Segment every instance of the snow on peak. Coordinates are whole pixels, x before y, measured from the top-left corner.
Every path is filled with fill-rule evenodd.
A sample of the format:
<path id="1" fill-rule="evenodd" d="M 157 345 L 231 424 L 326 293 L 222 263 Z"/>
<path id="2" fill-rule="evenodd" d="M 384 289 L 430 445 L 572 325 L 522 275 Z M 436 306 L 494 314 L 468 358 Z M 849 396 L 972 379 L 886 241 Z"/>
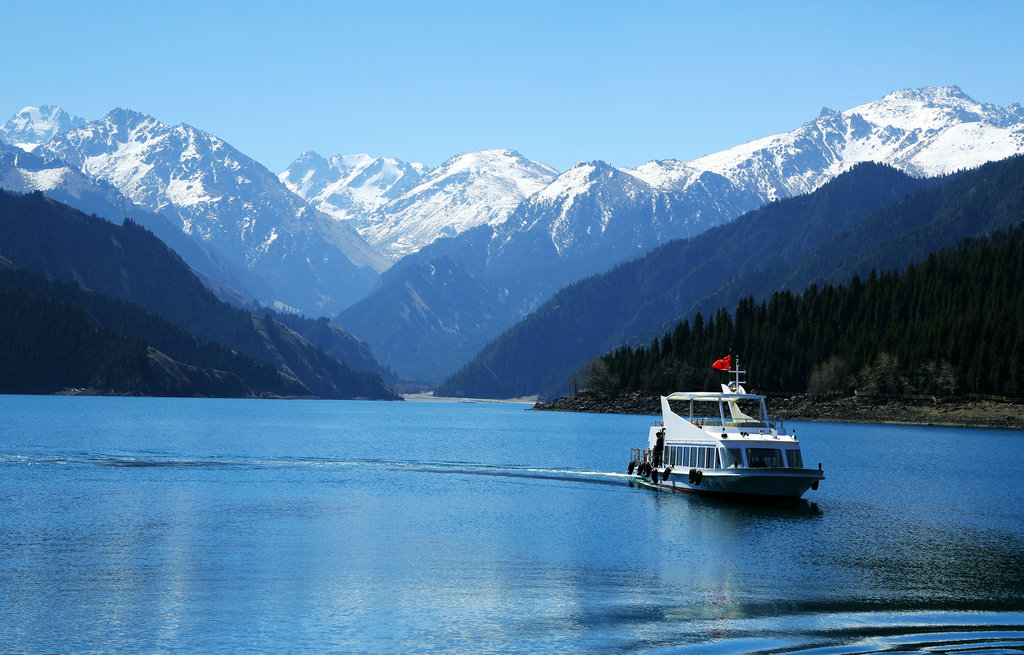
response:
<path id="1" fill-rule="evenodd" d="M 94 179 L 107 181 L 142 208 L 179 219 L 182 230 L 203 242 L 230 262 L 253 270 L 266 282 L 271 293 L 305 311 L 337 311 L 343 298 L 363 292 L 345 282 L 355 270 L 359 286 L 367 282 L 378 272 L 386 269 L 390 262 L 374 251 L 350 227 L 330 220 L 290 191 L 274 173 L 219 138 L 187 124 L 169 126 L 148 115 L 125 109 L 115 109 L 99 120 L 59 134 L 41 147 L 40 152 L 64 160 Z"/>
<path id="2" fill-rule="evenodd" d="M 594 183 L 593 175 L 598 171 L 602 162 L 581 162 L 576 163 L 573 167 L 561 174 L 550 184 L 538 192 L 531 200 L 538 202 L 550 202 L 569 201 L 573 198 L 586 192 Z"/>
<path id="3" fill-rule="evenodd" d="M 214 136 L 185 124 L 169 126 L 150 116 L 139 112 L 118 108 L 96 121 L 57 135 L 43 147 L 45 151 L 73 164 L 92 177 L 110 182 L 133 201 L 151 211 L 161 211 L 169 205 L 182 212 L 184 208 L 202 206 L 207 210 L 224 194 L 207 190 L 211 186 L 236 188 L 250 179 L 243 176 L 217 178 L 214 169 L 222 167 L 235 171 L 246 168 L 260 174 L 266 169 Z M 218 218 L 211 213 L 205 221 L 197 221 L 191 209 L 181 216 L 187 230 L 201 226 L 200 237 L 208 238 Z"/>
<path id="4" fill-rule="evenodd" d="M 425 176 L 419 185 L 409 193 L 419 193 L 432 187 L 436 187 L 453 178 L 460 177 L 470 178 L 493 182 L 497 184 L 513 184 L 524 197 L 537 191 L 553 179 L 559 173 L 546 164 L 529 160 L 515 150 L 503 149 L 489 149 L 475 152 L 462 153 L 451 158 Z"/>
<path id="5" fill-rule="evenodd" d="M 288 188 L 312 205 L 336 219 L 357 222 L 419 180 L 423 168 L 421 164 L 410 164 L 394 158 L 374 157 L 366 154 L 344 155 L 334 155 L 327 159 L 312 151 L 306 151 L 278 176 Z"/>
<path id="6" fill-rule="evenodd" d="M 898 90 L 880 99 L 842 111 L 824 108 L 815 119 L 791 132 L 762 138 L 688 162 L 650 162 L 629 171 L 657 188 L 668 190 L 685 188 L 697 180 L 702 172 L 718 173 L 740 188 L 752 190 L 769 200 L 810 192 L 859 162 L 868 161 L 888 164 L 915 175 L 938 175 L 973 167 L 1024 151 L 1024 110 L 1018 104 L 1007 108 L 979 103 L 955 86 Z"/>
<path id="7" fill-rule="evenodd" d="M 494 225 L 504 222 L 521 201 L 547 186 L 557 176 L 557 171 L 545 164 L 528 159 L 516 151 L 507 149 L 490 149 L 456 155 L 421 177 L 416 184 L 382 206 L 357 228 L 367 241 L 376 245 L 389 255 L 397 258 L 415 251 L 443 236 L 453 236 L 469 229 L 486 224 Z"/>
<path id="8" fill-rule="evenodd" d="M 24 150 L 29 151 L 50 140 L 55 134 L 84 125 L 87 121 L 83 118 L 69 114 L 59 106 L 54 105 L 26 106 L 15 114 L 0 127 L 0 140 L 16 146 Z"/>
<path id="9" fill-rule="evenodd" d="M 642 180 L 654 188 L 664 191 L 684 190 L 699 178 L 703 171 L 694 167 L 687 162 L 676 160 L 655 160 L 626 171 Z"/>
<path id="10" fill-rule="evenodd" d="M 326 158 L 311 152 L 304 153 L 278 177 L 288 188 L 314 206 L 337 219 L 351 222 L 364 238 L 390 256 L 396 258 L 415 251 L 442 236 L 452 236 L 479 225 L 501 223 L 519 202 L 546 186 L 558 173 L 548 165 L 530 160 L 511 149 L 489 149 L 456 155 L 434 169 L 392 158 L 371 156 L 366 154 L 336 155 Z"/>
<path id="11" fill-rule="evenodd" d="M 349 155 L 336 155 L 331 158 L 331 163 L 342 170 L 364 167 L 375 159 L 369 155 L 364 153 Z"/>
<path id="12" fill-rule="evenodd" d="M 578 162 L 571 168 L 557 177 L 553 182 L 535 194 L 530 200 L 539 203 L 563 203 L 567 207 L 562 211 L 567 211 L 568 205 L 572 204 L 573 199 L 588 192 L 597 185 L 613 181 L 626 185 L 635 184 L 639 177 L 631 171 L 624 171 L 615 168 L 605 162 L 598 160 L 587 162 Z"/>
<path id="13" fill-rule="evenodd" d="M 887 95 L 881 99 L 855 107 L 842 113 L 844 117 L 859 116 L 874 125 L 881 127 L 891 127 L 908 131 L 919 130 L 926 132 L 943 129 L 955 123 L 985 121 L 986 108 L 969 97 L 956 87 L 926 87 L 920 89 L 896 91 Z"/>

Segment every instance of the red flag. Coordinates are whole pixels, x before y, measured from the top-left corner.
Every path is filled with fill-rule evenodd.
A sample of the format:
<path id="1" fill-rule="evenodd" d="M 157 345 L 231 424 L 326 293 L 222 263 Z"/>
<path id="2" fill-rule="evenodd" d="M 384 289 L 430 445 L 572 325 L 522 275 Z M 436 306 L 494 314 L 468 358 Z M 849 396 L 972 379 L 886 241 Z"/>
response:
<path id="1" fill-rule="evenodd" d="M 731 354 L 730 354 L 716 361 L 712 366 L 712 368 L 726 371 L 730 370 L 731 364 Z"/>

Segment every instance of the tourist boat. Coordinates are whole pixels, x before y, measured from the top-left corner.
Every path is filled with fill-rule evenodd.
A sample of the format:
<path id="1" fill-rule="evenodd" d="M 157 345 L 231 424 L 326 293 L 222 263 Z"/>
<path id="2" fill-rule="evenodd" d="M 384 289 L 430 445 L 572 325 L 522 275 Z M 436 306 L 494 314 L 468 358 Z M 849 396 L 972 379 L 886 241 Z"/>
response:
<path id="1" fill-rule="evenodd" d="M 731 356 L 718 361 L 715 366 L 735 374 L 735 381 L 722 385 L 722 392 L 680 392 L 661 397 L 662 418 L 650 428 L 647 448 L 632 448 L 627 474 L 639 476 L 644 483 L 664 489 L 732 499 L 773 501 L 798 499 L 809 489 L 817 489 L 824 476 L 820 462 L 817 469 L 805 467 L 799 442 L 794 431 L 787 431 L 783 422 L 769 419 L 764 395 L 746 393 L 741 383 L 738 359 L 735 370 L 729 368 Z M 670 402 L 681 402 L 687 411 L 677 415 L 671 408 Z"/>

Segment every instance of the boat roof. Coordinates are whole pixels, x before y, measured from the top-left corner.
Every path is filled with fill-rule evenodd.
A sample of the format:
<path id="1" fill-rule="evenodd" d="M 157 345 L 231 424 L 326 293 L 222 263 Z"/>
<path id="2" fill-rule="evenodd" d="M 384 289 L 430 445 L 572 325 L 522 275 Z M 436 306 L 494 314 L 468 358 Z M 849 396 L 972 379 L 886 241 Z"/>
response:
<path id="1" fill-rule="evenodd" d="M 758 394 L 711 392 L 676 392 L 664 397 L 670 400 L 686 400 L 709 401 L 755 400 L 764 399 L 766 396 Z"/>

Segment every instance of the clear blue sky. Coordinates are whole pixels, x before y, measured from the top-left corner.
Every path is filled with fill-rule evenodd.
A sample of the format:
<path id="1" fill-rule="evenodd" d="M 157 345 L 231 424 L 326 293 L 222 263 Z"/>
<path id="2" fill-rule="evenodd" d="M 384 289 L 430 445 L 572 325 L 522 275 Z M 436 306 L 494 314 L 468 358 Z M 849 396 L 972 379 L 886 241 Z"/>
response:
<path id="1" fill-rule="evenodd" d="M 657 158 L 690 159 L 766 135 L 788 131 L 815 117 L 823 106 L 845 110 L 902 88 L 957 84 L 976 100 L 1003 105 L 1024 101 L 1024 50 L 1019 44 L 1024 23 L 1024 2 L 721 2 L 423 2 L 80 2 L 8 2 L 3 11 L 0 122 L 26 105 L 54 104 L 92 120 L 119 106 L 149 113 L 167 124 L 188 123 L 220 137 L 277 172 L 309 148 L 325 155 L 363 152 L 437 165 L 454 154 L 488 148 L 512 148 L 563 171 L 579 160 L 603 159 L 616 166 L 632 166 Z"/>

